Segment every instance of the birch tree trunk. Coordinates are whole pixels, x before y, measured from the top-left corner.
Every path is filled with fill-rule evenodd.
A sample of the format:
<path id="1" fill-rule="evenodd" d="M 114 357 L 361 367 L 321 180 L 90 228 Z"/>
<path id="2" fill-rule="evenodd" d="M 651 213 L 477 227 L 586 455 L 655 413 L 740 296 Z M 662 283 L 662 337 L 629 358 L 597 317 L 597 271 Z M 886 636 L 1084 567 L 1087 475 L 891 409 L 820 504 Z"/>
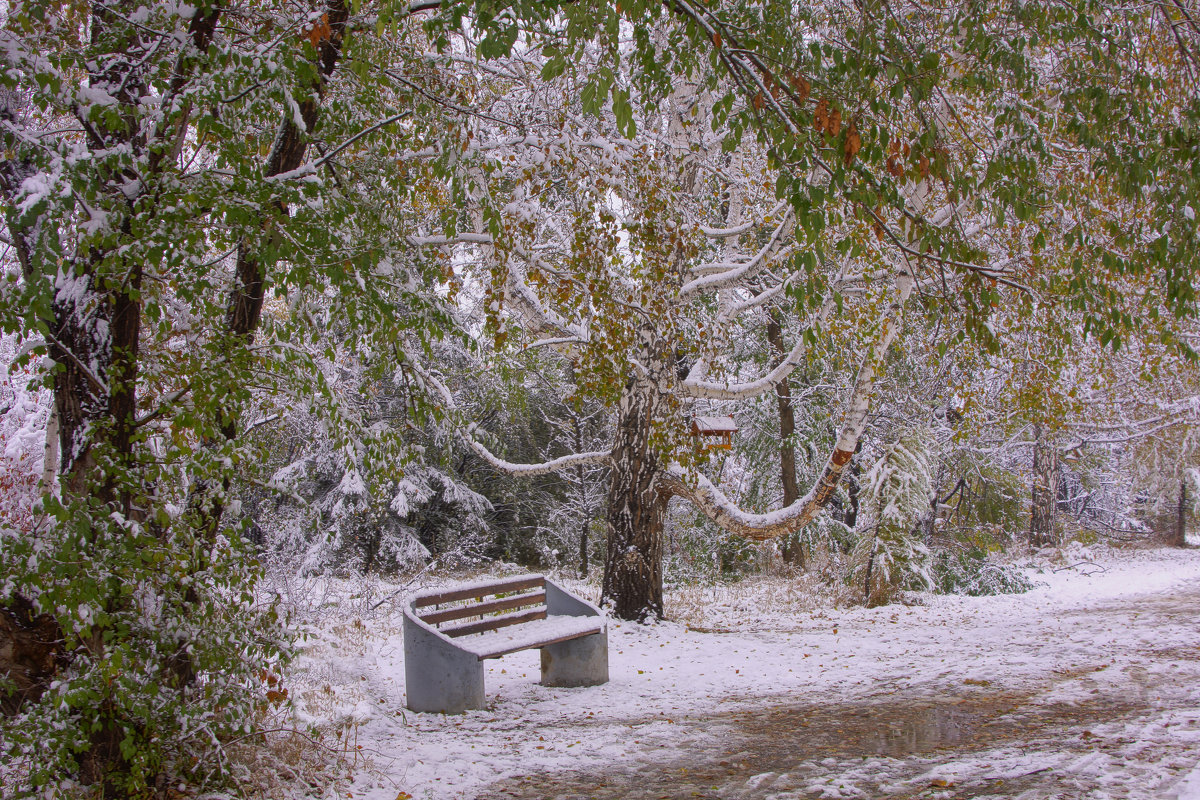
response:
<path id="1" fill-rule="evenodd" d="M 641 332 L 643 338 L 639 362 L 646 370 L 627 384 L 619 403 L 615 445 L 612 451 L 606 522 L 607 547 L 601 602 L 613 602 L 612 614 L 620 619 L 642 621 L 663 616 L 662 569 L 663 529 L 670 493 L 661 481 L 665 466 L 652 441 L 653 425 L 664 404 L 661 383 L 668 367 L 656 352 L 657 339 L 647 325 Z"/>

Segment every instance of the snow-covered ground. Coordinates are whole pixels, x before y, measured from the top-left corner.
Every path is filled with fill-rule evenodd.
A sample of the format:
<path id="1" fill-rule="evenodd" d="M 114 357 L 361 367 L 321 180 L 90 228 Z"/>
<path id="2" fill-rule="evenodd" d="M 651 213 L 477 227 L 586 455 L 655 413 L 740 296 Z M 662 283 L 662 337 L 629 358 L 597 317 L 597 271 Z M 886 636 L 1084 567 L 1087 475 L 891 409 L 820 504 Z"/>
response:
<path id="1" fill-rule="evenodd" d="M 688 626 L 671 621 L 652 626 L 609 622 L 611 682 L 600 687 L 557 690 L 540 686 L 538 652 L 528 651 L 487 662 L 487 710 L 458 715 L 416 714 L 405 710 L 400 602 L 369 608 L 385 587 L 373 586 L 355 602 L 333 592 L 321 602 L 306 597 L 308 609 L 324 609 L 289 680 L 300 719 L 340 729 L 351 753 L 353 779 L 336 786 L 337 796 L 358 798 L 629 797 L 833 798 L 838 797 L 1148 798 L 1200 799 L 1200 549 L 1111 551 L 1075 548 L 1030 570 L 1039 587 L 1023 595 L 981 598 L 925 596 L 919 605 L 839 609 L 815 607 L 776 579 L 711 590 Z"/>

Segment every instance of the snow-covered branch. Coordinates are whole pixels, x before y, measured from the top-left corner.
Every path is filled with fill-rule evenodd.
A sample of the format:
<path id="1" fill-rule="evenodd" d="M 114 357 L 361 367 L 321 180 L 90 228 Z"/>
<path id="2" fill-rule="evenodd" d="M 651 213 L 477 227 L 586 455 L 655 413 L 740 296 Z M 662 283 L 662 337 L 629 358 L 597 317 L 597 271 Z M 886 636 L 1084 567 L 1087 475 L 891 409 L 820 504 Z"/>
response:
<path id="1" fill-rule="evenodd" d="M 686 300 L 703 292 L 728 288 L 748 278 L 752 277 L 769 263 L 775 256 L 786 257 L 795 249 L 791 246 L 781 248 L 782 240 L 794 220 L 794 213 L 789 207 L 772 234 L 768 242 L 750 259 L 743 263 L 705 264 L 697 267 L 696 271 L 706 273 L 716 269 L 721 271 L 691 280 L 681 287 L 679 294 L 680 300 Z"/>
<path id="2" fill-rule="evenodd" d="M 878 337 L 859 368 L 853 392 L 839 432 L 838 439 L 817 483 L 810 491 L 787 507 L 765 514 L 748 513 L 739 508 L 703 475 L 689 473 L 676 464 L 668 469 L 668 489 L 688 499 L 713 521 L 727 531 L 754 540 L 768 540 L 796 531 L 811 521 L 832 497 L 844 469 L 851 459 L 864 429 L 872 395 L 884 356 L 901 327 L 904 306 L 915 284 L 911 266 L 907 262 L 898 268 L 895 281 L 896 296 L 882 324 Z"/>
<path id="3" fill-rule="evenodd" d="M 732 227 L 723 228 L 701 227 L 700 229 L 703 234 L 709 238 L 722 239 L 736 237 L 750 232 L 756 227 L 757 223 L 753 221 L 749 221 Z M 771 210 L 768 216 L 772 218 L 781 213 L 788 207 L 786 201 L 781 201 Z"/>
<path id="4" fill-rule="evenodd" d="M 685 380 L 680 383 L 680 390 L 692 397 L 721 400 L 743 400 L 755 397 L 773 389 L 779 382 L 785 379 L 802 361 L 809 343 L 803 334 L 799 334 L 792 348 L 778 365 L 758 379 L 736 384 L 722 381 L 705 380 L 707 361 L 699 360 Z M 817 324 L 823 326 L 835 308 L 835 297 L 830 291 L 817 316 Z M 722 322 L 733 318 L 748 309 L 735 306 L 722 315 Z M 838 283 L 842 280 L 839 274 Z"/>
<path id="5" fill-rule="evenodd" d="M 522 308 L 542 332 L 550 331 L 557 335 L 553 338 L 568 338 L 584 342 L 588 338 L 586 329 L 582 326 L 571 322 L 544 304 L 526 281 L 518 265 L 512 264 L 509 270 L 505 286 L 507 299 Z M 522 253 L 530 263 L 536 265 L 541 261 L 537 256 L 526 251 Z M 524 248 L 518 248 L 519 253 Z"/>
<path id="6" fill-rule="evenodd" d="M 464 232 L 451 236 L 440 235 L 422 236 L 409 236 L 408 241 L 415 246 L 449 246 L 459 244 L 478 244 L 491 245 L 494 241 L 492 235 L 487 233 L 479 233 Z"/>
<path id="7" fill-rule="evenodd" d="M 776 285 L 758 293 L 740 302 L 732 304 L 720 312 L 717 320 L 720 325 L 733 320 L 746 312 L 762 306 L 770 302 L 781 294 L 791 283 L 794 273 L 788 275 Z"/>
<path id="8" fill-rule="evenodd" d="M 519 464 L 507 461 L 496 456 L 473 436 L 473 428 L 462 434 L 463 440 L 471 447 L 474 452 L 495 468 L 510 475 L 525 476 L 532 476 L 567 470 L 579 466 L 607 463 L 610 461 L 610 453 L 606 451 L 598 451 L 567 455 L 545 462 L 533 464 Z"/>
<path id="9" fill-rule="evenodd" d="M 597 451 L 566 455 L 546 462 L 527 464 L 520 464 L 508 461 L 493 454 L 490 449 L 476 438 L 475 433 L 479 429 L 477 425 L 471 424 L 457 430 L 457 434 L 461 441 L 485 461 L 498 470 L 513 475 L 532 476 L 567 470 L 586 465 L 608 463 L 610 459 L 610 453 L 606 451 Z M 421 382 L 425 383 L 441 399 L 449 411 L 457 413 L 458 409 L 452 393 L 444 383 L 430 372 L 421 367 L 417 360 L 409 356 L 407 362 Z"/>

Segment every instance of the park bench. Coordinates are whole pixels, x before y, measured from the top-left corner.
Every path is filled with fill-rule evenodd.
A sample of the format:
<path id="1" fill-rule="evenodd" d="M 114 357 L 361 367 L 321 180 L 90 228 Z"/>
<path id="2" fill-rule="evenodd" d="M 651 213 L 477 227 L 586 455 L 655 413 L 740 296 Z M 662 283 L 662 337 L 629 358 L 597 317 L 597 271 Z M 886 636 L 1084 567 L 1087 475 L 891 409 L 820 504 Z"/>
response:
<path id="1" fill-rule="evenodd" d="M 541 648 L 541 683 L 548 686 L 569 687 L 598 685 L 608 681 L 607 624 L 599 609 L 539 575 L 525 575 L 416 594 L 404 606 L 404 640 L 407 707 L 413 711 L 455 713 L 484 707 L 484 660 L 527 649 Z"/>

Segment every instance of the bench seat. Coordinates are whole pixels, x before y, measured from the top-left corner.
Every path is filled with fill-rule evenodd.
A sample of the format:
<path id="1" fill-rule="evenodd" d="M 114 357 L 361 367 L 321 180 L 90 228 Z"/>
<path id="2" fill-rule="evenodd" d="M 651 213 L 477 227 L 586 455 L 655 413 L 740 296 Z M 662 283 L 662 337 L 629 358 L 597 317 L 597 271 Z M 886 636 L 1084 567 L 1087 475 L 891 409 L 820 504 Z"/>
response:
<path id="1" fill-rule="evenodd" d="M 413 711 L 455 713 L 485 707 L 483 661 L 527 649 L 540 649 L 542 685 L 561 687 L 594 686 L 608 681 L 607 622 L 597 607 L 539 575 L 523 575 L 510 578 L 486 580 L 417 594 L 407 601 L 404 614 L 404 640 L 407 707 Z"/>
<path id="2" fill-rule="evenodd" d="M 603 618 L 590 617 L 550 616 L 543 619 L 533 621 L 483 634 L 456 639 L 456 644 L 475 655 L 481 660 L 500 657 L 518 651 L 566 641 L 587 635 L 601 633 L 604 629 Z"/>

